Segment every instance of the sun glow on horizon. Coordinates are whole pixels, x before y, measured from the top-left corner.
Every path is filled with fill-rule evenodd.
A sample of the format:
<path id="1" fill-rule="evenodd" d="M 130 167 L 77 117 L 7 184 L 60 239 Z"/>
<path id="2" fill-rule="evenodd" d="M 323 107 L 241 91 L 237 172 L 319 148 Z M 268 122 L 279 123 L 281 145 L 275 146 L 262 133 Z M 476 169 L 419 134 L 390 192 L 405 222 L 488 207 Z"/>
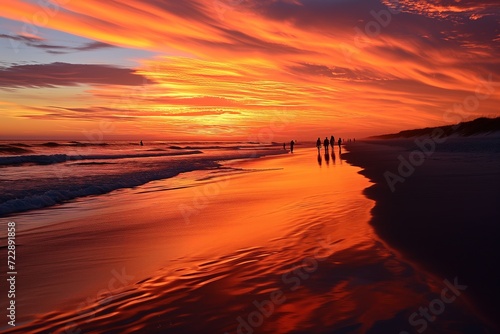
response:
<path id="1" fill-rule="evenodd" d="M 482 116 L 498 116 L 500 99 L 496 83 L 500 63 L 496 56 L 499 50 L 498 27 L 494 27 L 498 6 L 457 4 L 452 7 L 404 1 L 397 11 L 384 1 L 367 4 L 358 0 L 350 2 L 265 1 L 223 2 L 218 7 L 210 0 L 159 3 L 139 0 L 103 3 L 96 0 L 66 3 L 60 7 L 54 1 L 45 7 L 33 2 L 7 0 L 0 24 L 8 33 L 0 35 L 0 47 L 11 53 L 2 61 L 0 84 L 1 136 L 5 138 L 61 136 L 67 138 L 81 137 L 82 131 L 99 130 L 103 123 L 112 123 L 113 132 L 107 134 L 108 138 L 120 138 L 139 133 L 142 138 L 245 138 L 270 128 L 276 141 L 292 138 L 308 140 L 322 133 L 358 137 L 452 123 L 445 115 L 451 108 L 463 121 Z M 126 56 L 133 49 L 151 52 L 149 57 Z M 489 92 L 488 97 L 471 101 L 478 91 Z M 126 67 L 114 64 L 130 63 L 132 59 L 138 66 Z M 59 36 L 75 36 L 74 42 Z M 441 7 L 446 7 L 446 14 L 439 15 Z M 20 56 L 31 61 L 15 61 Z M 281 127 L 273 126 L 279 120 Z"/>

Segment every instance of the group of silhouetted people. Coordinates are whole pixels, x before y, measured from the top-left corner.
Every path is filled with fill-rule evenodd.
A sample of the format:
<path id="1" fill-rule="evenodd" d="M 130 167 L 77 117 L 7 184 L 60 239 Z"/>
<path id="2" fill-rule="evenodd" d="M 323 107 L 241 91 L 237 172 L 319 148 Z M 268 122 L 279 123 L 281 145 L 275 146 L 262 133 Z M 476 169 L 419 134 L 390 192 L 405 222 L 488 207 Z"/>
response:
<path id="1" fill-rule="evenodd" d="M 335 137 L 332 135 L 329 140 L 328 137 L 325 137 L 323 144 L 325 152 L 326 154 L 328 151 L 330 145 L 332 149 L 333 150 L 335 143 Z M 321 139 L 318 137 L 316 144 L 318 151 L 319 152 L 321 148 Z M 339 149 L 341 148 L 342 140 L 341 138 L 338 138 L 337 143 L 339 147 Z"/>
<path id="2" fill-rule="evenodd" d="M 322 145 L 323 145 L 326 154 L 329 150 L 330 145 L 332 149 L 333 152 L 333 150 L 336 142 L 340 150 L 341 150 L 341 145 L 344 141 L 339 137 L 337 140 L 337 142 L 335 141 L 335 137 L 332 135 L 329 140 L 326 136 L 322 144 L 321 139 L 318 137 L 316 144 L 317 149 L 319 154 Z M 294 146 L 296 142 L 295 140 L 291 140 L 289 146 L 290 144 L 290 153 L 293 153 Z M 283 143 L 283 149 L 286 150 L 286 143 Z M 349 139 L 348 142 L 351 142 L 351 139 Z"/>

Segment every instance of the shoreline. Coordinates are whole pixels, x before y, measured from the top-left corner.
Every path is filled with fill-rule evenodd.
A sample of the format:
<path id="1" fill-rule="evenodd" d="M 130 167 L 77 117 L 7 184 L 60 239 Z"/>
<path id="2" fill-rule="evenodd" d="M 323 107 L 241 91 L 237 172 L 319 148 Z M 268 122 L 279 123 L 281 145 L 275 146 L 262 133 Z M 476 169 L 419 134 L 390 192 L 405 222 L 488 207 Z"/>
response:
<path id="1" fill-rule="evenodd" d="M 155 181 L 173 178 L 182 173 L 201 170 L 208 170 L 219 167 L 218 161 L 236 160 L 283 154 L 283 149 L 279 146 L 272 144 L 261 146 L 249 143 L 229 142 L 211 146 L 188 142 L 184 143 L 154 144 L 144 147 L 127 142 L 89 143 L 76 146 L 66 142 L 51 142 L 53 145 L 4 145 L 0 144 L 0 162 L 5 182 L 2 186 L 9 191 L 0 192 L 0 219 L 22 213 L 63 204 L 84 197 L 100 195 L 122 189 L 131 189 Z M 2 147 L 13 150 L 12 154 L 1 154 Z M 19 153 L 19 149 L 30 152 Z"/>
<path id="2" fill-rule="evenodd" d="M 220 332 L 239 333 L 243 323 L 255 332 L 281 334 L 292 332 L 323 333 L 350 330 L 361 332 L 397 332 L 416 329 L 408 320 L 410 315 L 440 296 L 443 282 L 414 267 L 377 236 L 369 222 L 374 202 L 361 193 L 370 185 L 369 179 L 358 174 L 361 169 L 341 161 L 346 157 L 337 153 L 320 163 L 313 147 L 292 154 L 233 162 L 225 166 L 241 171 L 227 178 L 216 169 L 209 175 L 194 172 L 184 177 L 197 181 L 195 187 L 177 187 L 186 180 L 151 183 L 147 186 L 106 195 L 94 201 L 84 201 L 58 209 L 60 215 L 46 215 L 45 219 L 53 225 L 42 227 L 24 235 L 23 285 L 45 283 L 54 286 L 54 296 L 46 295 L 45 301 L 69 293 L 62 307 L 52 308 L 22 322 L 8 333 L 47 331 L 62 333 L 69 331 L 97 332 L 152 333 Z M 464 300 L 446 306 L 446 312 L 431 326 L 438 331 L 452 325 L 484 332 L 485 325 L 467 306 Z M 197 205 L 202 206 L 185 221 L 176 204 Z M 272 313 L 256 325 L 253 316 L 272 300 Z M 49 272 L 63 273 L 44 283 L 36 277 L 46 277 Z M 42 285 L 31 292 L 49 292 L 51 287 Z M 298 319 L 289 325 L 290 316 Z M 33 267 L 40 262 L 47 265 Z M 25 289 L 31 301 L 35 301 Z M 65 252 L 50 252 L 57 249 Z"/>
<path id="3" fill-rule="evenodd" d="M 153 181 L 135 188 L 127 188 L 97 196 L 84 197 L 52 207 L 10 215 L 7 219 L 15 221 L 19 228 L 18 237 L 21 244 L 19 251 L 23 259 L 20 263 L 20 285 L 25 286 L 17 299 L 24 312 L 19 314 L 20 323 L 28 321 L 51 310 L 63 308 L 76 309 L 87 304 L 89 299 L 96 300 L 101 294 L 118 293 L 129 285 L 147 278 L 172 261 L 189 257 L 205 256 L 213 258 L 240 248 L 264 245 L 267 239 L 279 238 L 290 228 L 283 224 L 294 216 L 289 213 L 300 208 L 291 207 L 298 200 L 297 196 L 288 196 L 288 182 L 311 192 L 330 193 L 329 187 L 319 190 L 303 182 L 305 167 L 315 172 L 318 168 L 313 150 L 313 155 L 304 160 L 303 153 L 271 155 L 256 158 L 225 161 L 222 169 L 200 170 L 183 173 L 173 178 Z M 276 222 L 254 221 L 255 214 L 260 214 L 264 217 L 276 217 Z M 24 306 L 34 295 L 45 302 Z M 123 271 L 127 282 L 119 280 L 108 287 L 110 281 L 116 279 Z M 327 184 L 342 184 L 346 181 L 339 180 L 315 181 Z M 363 186 L 359 186 L 359 194 L 352 194 L 363 201 L 367 201 L 361 193 Z M 83 264 L 76 263 L 71 259 L 81 259 Z M 325 168 L 322 172 L 334 172 L 332 164 L 330 171 Z M 36 277 L 44 277 L 47 281 L 41 281 Z M 224 240 L 217 240 L 221 235 Z"/>
<path id="4" fill-rule="evenodd" d="M 360 173 L 375 183 L 363 191 L 366 197 L 375 201 L 370 223 L 379 237 L 402 255 L 431 273 L 450 279 L 456 277 L 469 287 L 466 296 L 476 310 L 493 326 L 499 328 L 500 322 L 496 316 L 500 311 L 497 301 L 500 297 L 500 290 L 497 286 L 498 278 L 496 266 L 500 263 L 500 247 L 496 241 L 500 227 L 494 223 L 500 221 L 499 209 L 495 202 L 498 198 L 498 190 L 500 175 L 498 168 L 499 155 L 494 151 L 493 155 L 487 152 L 482 155 L 475 151 L 474 145 L 483 143 L 476 140 L 499 140 L 494 138 L 480 139 L 457 138 L 437 145 L 435 150 L 400 183 L 386 177 L 388 171 L 400 177 L 398 170 L 402 157 L 408 161 L 411 153 L 419 149 L 413 139 L 383 140 L 362 140 L 345 145 L 349 151 L 345 156 L 347 162 L 364 169 Z M 466 149 L 456 149 L 462 146 Z"/>

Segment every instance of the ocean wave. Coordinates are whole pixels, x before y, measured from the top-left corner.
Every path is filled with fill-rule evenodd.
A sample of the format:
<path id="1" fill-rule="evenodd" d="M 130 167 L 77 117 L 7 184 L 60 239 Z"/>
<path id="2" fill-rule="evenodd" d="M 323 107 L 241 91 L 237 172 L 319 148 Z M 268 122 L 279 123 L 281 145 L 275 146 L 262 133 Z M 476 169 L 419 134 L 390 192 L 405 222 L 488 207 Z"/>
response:
<path id="1" fill-rule="evenodd" d="M 47 143 L 40 144 L 40 146 L 49 147 L 55 147 L 62 146 L 64 145 L 59 143 L 53 142 L 45 142 Z"/>
<path id="2" fill-rule="evenodd" d="M 0 154 L 25 154 L 34 152 L 32 151 L 31 150 L 19 147 L 16 147 L 16 145 L 0 145 Z"/>
<path id="3" fill-rule="evenodd" d="M 243 146 L 189 146 L 189 145 L 187 146 L 181 147 L 181 149 L 191 150 L 192 149 L 203 149 L 207 150 L 224 149 L 228 150 L 231 149 L 239 149 Z"/>
<path id="4" fill-rule="evenodd" d="M 104 142 L 100 143 L 99 142 L 95 143 L 84 143 L 76 141 L 71 141 L 68 146 L 76 146 L 80 147 L 95 146 L 108 146 L 109 144 Z"/>
<path id="5" fill-rule="evenodd" d="M 200 154 L 204 152 L 197 150 L 190 150 L 192 151 L 180 152 L 158 153 L 123 154 L 111 155 L 68 155 L 64 154 L 42 155 L 32 155 L 12 156 L 0 157 L 0 166 L 10 166 L 28 164 L 46 165 L 64 163 L 69 161 L 90 160 L 112 160 L 116 159 L 139 158 L 161 157 L 172 156 L 187 155 Z"/>
<path id="6" fill-rule="evenodd" d="M 71 164 L 72 165 L 84 165 L 82 166 L 89 165 L 113 165 L 117 163 L 109 162 L 76 162 Z"/>
<path id="7" fill-rule="evenodd" d="M 171 145 L 168 147 L 169 149 L 182 150 L 215 150 L 219 149 L 228 150 L 253 149 L 260 148 L 258 149 L 265 148 L 273 147 L 278 146 L 275 144 L 260 144 L 259 146 L 253 145 L 230 145 L 232 146 L 224 145 L 214 145 L 210 146 L 200 145 L 194 145 L 196 146 L 189 145 L 185 146 Z M 278 144 L 281 145 L 283 144 Z"/>
<path id="8" fill-rule="evenodd" d="M 87 143 L 75 141 L 72 141 L 68 142 L 61 143 L 55 142 L 47 142 L 40 144 L 39 145 L 39 146 L 46 147 L 65 147 L 69 146 L 72 147 L 77 146 L 77 147 L 98 146 L 107 146 L 110 144 L 103 142 L 89 142 Z"/>
<path id="9" fill-rule="evenodd" d="M 166 151 L 166 149 L 158 148 L 151 148 L 153 149 L 148 149 L 145 151 L 154 152 L 162 152 Z"/>
<path id="10" fill-rule="evenodd" d="M 11 146 L 26 147 L 31 147 L 31 145 L 24 143 L 13 143 L 9 145 L 11 145 Z"/>
<path id="11" fill-rule="evenodd" d="M 107 175 L 96 176 L 90 179 L 84 177 L 78 178 L 73 178 L 69 186 L 67 182 L 60 182 L 48 185 L 46 189 L 41 186 L 36 188 L 20 191 L 13 191 L 6 193 L 0 195 L 0 217 L 9 214 L 48 207 L 81 197 L 104 194 L 119 189 L 136 187 L 152 181 L 170 178 L 184 172 L 214 168 L 219 167 L 218 163 L 212 160 L 201 160 L 194 162 L 188 162 L 178 161 L 174 163 L 170 163 L 167 169 L 150 170 L 111 176 Z"/>
<path id="12" fill-rule="evenodd" d="M 216 169 L 222 167 L 219 161 L 248 158 L 244 153 L 236 153 L 232 156 L 223 155 L 208 157 L 200 155 L 196 158 L 173 160 L 159 164 L 147 164 L 148 168 L 152 167 L 155 169 L 137 170 L 133 172 L 127 170 L 122 174 L 81 175 L 76 174 L 62 179 L 54 178 L 43 179 L 41 183 L 36 180 L 19 180 L 9 186 L 5 183 L 5 191 L 0 193 L 0 217 L 5 215 L 48 207 L 59 204 L 81 197 L 104 194 L 118 189 L 135 187 L 153 181 L 171 178 L 181 173 L 199 170 Z M 107 159 L 129 158 L 135 156 L 146 157 L 195 155 L 202 151 L 189 151 L 180 153 L 176 152 L 161 154 L 142 154 L 119 156 L 107 156 Z M 35 159 L 45 159 L 49 158 L 53 161 L 66 162 L 68 158 L 65 154 L 44 157 Z M 256 158 L 267 155 L 282 154 L 277 150 L 273 152 L 267 151 L 256 152 L 251 158 Z M 75 164 L 102 163 L 111 163 L 104 161 L 83 161 Z M 85 159 L 96 159 L 96 156 L 86 156 Z M 0 156 L 0 166 L 4 159 Z M 12 158 L 25 158 L 21 156 Z"/>

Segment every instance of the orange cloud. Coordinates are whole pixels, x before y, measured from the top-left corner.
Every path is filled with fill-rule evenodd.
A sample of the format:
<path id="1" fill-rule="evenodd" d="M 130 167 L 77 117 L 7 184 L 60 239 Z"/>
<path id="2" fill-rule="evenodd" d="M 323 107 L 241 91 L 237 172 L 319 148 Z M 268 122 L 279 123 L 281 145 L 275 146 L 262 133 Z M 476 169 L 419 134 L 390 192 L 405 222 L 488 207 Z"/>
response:
<path id="1" fill-rule="evenodd" d="M 113 119 L 117 122 L 134 122 L 159 135 L 164 133 L 189 134 L 213 134 L 256 131 L 270 122 L 274 115 L 284 112 L 289 116 L 288 131 L 309 136 L 313 130 L 330 132 L 331 128 L 357 136 L 444 123 L 443 112 L 475 92 L 482 79 L 500 72 L 498 37 L 495 32 L 495 3 L 491 1 L 400 1 L 396 12 L 391 1 L 254 1 L 230 2 L 207 0 L 168 1 L 142 0 L 104 2 L 95 0 L 81 1 L 59 1 L 64 8 L 54 5 L 43 7 L 36 3 L 6 0 L 1 16 L 19 21 L 19 31 L 12 32 L 24 36 L 39 36 L 41 26 L 99 41 L 95 46 L 110 45 L 146 49 L 161 54 L 151 59 L 136 59 L 141 64 L 135 69 L 120 69 L 121 76 L 109 65 L 94 65 L 103 69 L 100 78 L 89 78 L 86 70 L 76 76 L 56 71 L 50 76 L 21 76 L 21 66 L 39 67 L 52 65 L 12 65 L 0 82 L 3 87 L 37 86 L 62 85 L 64 80 L 72 85 L 84 85 L 77 101 L 59 101 L 57 107 L 33 103 L 34 116 L 41 119 Z M 499 113 L 494 106 L 500 99 L 498 88 L 477 108 L 469 112 L 469 117 Z M 83 62 L 73 67 L 83 69 L 90 65 Z"/>

